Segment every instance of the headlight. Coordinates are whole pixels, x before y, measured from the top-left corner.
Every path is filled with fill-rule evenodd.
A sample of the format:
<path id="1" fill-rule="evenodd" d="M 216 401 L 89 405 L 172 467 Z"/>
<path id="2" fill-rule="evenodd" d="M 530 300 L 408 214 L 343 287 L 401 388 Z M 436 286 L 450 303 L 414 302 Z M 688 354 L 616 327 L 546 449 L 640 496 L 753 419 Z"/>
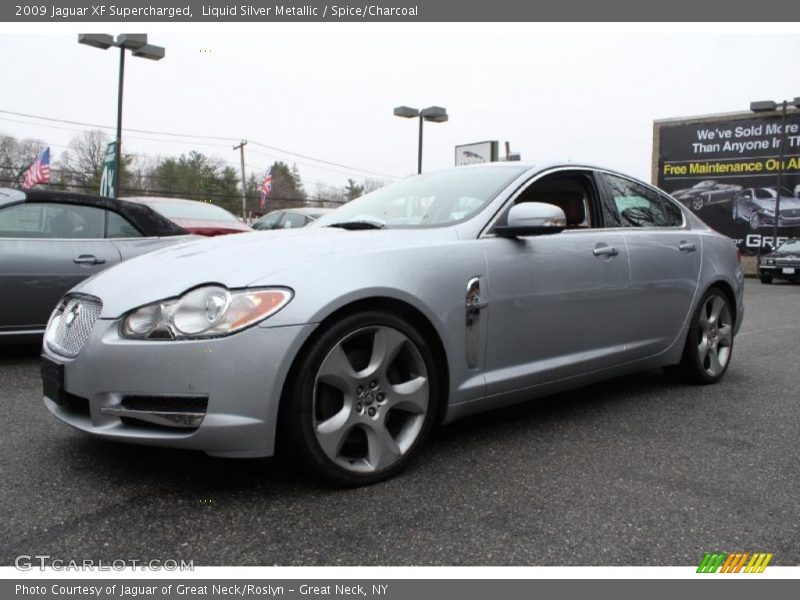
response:
<path id="1" fill-rule="evenodd" d="M 232 291 L 217 285 L 208 285 L 194 289 L 175 299 L 165 300 L 142 307 L 128 314 L 123 320 L 120 332 L 122 337 L 134 339 L 191 339 L 226 336 L 246 328 L 276 313 L 292 299 L 293 291 L 283 288 L 236 290 Z"/>
<path id="2" fill-rule="evenodd" d="M 765 259 L 764 264 L 769 266 L 770 265 L 774 265 L 774 262 L 776 262 L 772 259 Z"/>

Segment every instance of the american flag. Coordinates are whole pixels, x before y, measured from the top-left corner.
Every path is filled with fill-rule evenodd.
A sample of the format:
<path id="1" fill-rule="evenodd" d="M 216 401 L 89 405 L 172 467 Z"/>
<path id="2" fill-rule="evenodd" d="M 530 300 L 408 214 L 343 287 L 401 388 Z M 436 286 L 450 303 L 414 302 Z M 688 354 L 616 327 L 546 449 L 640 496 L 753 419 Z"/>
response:
<path id="1" fill-rule="evenodd" d="M 50 179 L 50 149 L 47 147 L 39 153 L 34 163 L 29 167 L 24 176 L 23 189 L 29 189 L 39 183 L 47 183 Z"/>
<path id="2" fill-rule="evenodd" d="M 273 179 L 271 170 L 270 166 L 266 171 L 260 187 L 260 207 L 263 208 L 265 207 L 267 196 L 272 192 Z"/>

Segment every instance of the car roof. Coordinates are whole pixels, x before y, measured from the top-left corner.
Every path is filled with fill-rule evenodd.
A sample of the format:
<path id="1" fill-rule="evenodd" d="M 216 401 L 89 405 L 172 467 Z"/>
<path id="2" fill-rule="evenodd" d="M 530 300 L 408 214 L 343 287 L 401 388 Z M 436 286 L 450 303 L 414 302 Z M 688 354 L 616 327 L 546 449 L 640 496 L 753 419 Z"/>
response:
<path id="1" fill-rule="evenodd" d="M 34 203 L 60 203 L 95 207 L 116 212 L 131 222 L 144 236 L 160 236 L 188 235 L 187 231 L 147 206 L 122 199 L 115 199 L 108 197 L 77 193 L 36 189 L 30 190 L 19 190 L 12 188 L 0 188 L 0 207 L 21 202 Z"/>

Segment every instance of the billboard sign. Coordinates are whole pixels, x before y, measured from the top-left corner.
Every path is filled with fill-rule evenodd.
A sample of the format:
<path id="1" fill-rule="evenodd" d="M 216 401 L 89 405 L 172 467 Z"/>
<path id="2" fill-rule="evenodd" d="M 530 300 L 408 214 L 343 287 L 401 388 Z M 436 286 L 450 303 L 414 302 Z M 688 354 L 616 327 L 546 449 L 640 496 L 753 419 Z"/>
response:
<path id="1" fill-rule="evenodd" d="M 455 147 L 455 166 L 459 166 L 489 162 L 496 162 L 498 159 L 498 141 L 486 141 L 461 145 Z"/>
<path id="2" fill-rule="evenodd" d="M 752 116 L 656 123 L 657 169 L 656 184 L 689 208 L 711 227 L 735 240 L 744 249 L 755 250 L 765 243 L 775 244 L 772 238 L 776 216 L 775 207 L 779 203 L 778 238 L 800 237 L 800 113 L 787 115 L 785 149 L 781 190 L 777 191 L 781 139 L 784 134 L 779 116 L 756 117 Z"/>

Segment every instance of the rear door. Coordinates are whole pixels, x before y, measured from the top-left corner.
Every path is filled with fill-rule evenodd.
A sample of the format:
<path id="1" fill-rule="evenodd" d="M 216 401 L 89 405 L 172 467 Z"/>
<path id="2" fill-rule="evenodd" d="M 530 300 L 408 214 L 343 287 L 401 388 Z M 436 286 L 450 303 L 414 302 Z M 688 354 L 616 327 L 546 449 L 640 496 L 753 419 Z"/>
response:
<path id="1" fill-rule="evenodd" d="M 606 173 L 605 178 L 611 206 L 625 239 L 630 267 L 630 310 L 626 320 L 629 338 L 627 355 L 631 359 L 645 358 L 664 351 L 675 341 L 688 317 L 699 280 L 702 250 L 700 236 L 689 229 L 679 208 L 672 200 L 655 189 L 616 174 Z"/>
<path id="2" fill-rule="evenodd" d="M 104 238 L 105 210 L 95 207 L 46 202 L 42 203 L 20 203 L 0 209 L 0 290 L 0 335 L 15 333 L 37 333 L 44 329 L 50 314 L 63 294 L 85 278 L 120 261 L 120 254 L 110 241 Z"/>

